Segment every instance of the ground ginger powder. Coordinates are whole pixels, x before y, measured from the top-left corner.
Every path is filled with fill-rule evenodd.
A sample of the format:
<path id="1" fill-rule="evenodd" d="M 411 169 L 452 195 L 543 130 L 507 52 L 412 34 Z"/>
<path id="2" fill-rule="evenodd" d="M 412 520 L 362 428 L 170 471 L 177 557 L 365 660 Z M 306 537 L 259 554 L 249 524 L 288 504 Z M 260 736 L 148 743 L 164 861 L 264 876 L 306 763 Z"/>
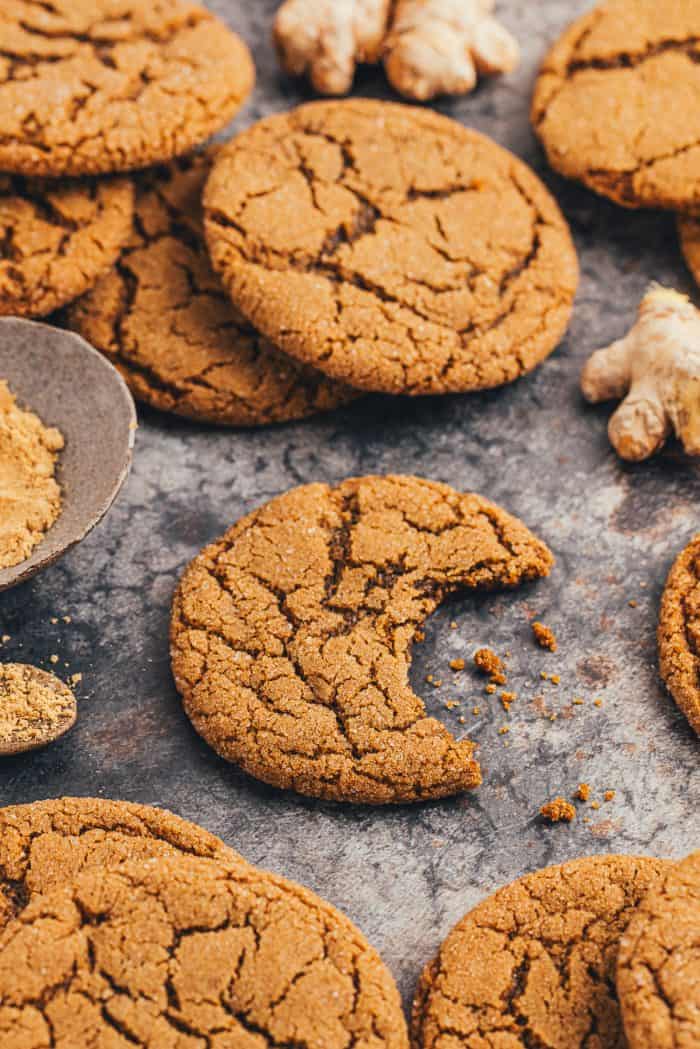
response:
<path id="1" fill-rule="evenodd" d="M 61 509 L 61 490 L 55 478 L 57 455 L 64 446 L 64 438 L 56 428 L 46 428 L 33 412 L 20 410 L 5 382 L 0 381 L 0 569 L 16 565 L 25 560 L 59 516 Z"/>

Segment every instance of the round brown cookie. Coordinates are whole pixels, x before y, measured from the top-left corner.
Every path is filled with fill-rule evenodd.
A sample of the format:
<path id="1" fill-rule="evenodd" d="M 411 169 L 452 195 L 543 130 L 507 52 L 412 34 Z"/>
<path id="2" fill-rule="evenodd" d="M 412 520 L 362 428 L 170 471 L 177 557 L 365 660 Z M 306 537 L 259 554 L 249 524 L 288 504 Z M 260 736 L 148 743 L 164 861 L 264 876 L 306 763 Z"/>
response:
<path id="1" fill-rule="evenodd" d="M 155 407 L 197 419 L 232 425 L 257 425 L 296 419 L 331 409 L 354 398 L 358 394 L 276 351 L 235 309 L 211 266 L 202 236 L 201 194 L 216 150 L 211 149 L 135 177 L 136 205 L 132 240 L 114 269 L 66 313 L 67 324 L 112 359 L 137 397 Z"/>
<path id="2" fill-rule="evenodd" d="M 128 170 L 170 159 L 188 150 L 228 123 L 249 92 L 254 80 L 254 67 L 246 45 L 203 7 L 182 0 L 51 0 L 51 4 L 28 0 L 4 0 L 0 8 L 0 170 L 28 175 L 85 175 Z"/>
<path id="3" fill-rule="evenodd" d="M 617 968 L 617 987 L 629 1049 L 696 1049 L 700 1042 L 700 851 L 677 865 L 672 866 L 636 910 L 620 943 Z"/>
<path id="4" fill-rule="evenodd" d="M 553 559 L 547 548 L 518 521 L 480 497 L 410 476 L 353 478 L 333 488 L 317 483 L 291 490 L 242 519 L 225 536 L 205 549 L 187 568 L 176 593 L 170 632 L 174 678 L 194 727 L 218 753 L 269 784 L 324 798 L 365 803 L 409 802 L 440 797 L 478 786 L 481 773 L 470 740 L 456 741 L 440 722 L 430 717 L 408 683 L 411 644 L 421 624 L 451 591 L 513 585 L 548 574 Z"/>
<path id="5" fill-rule="evenodd" d="M 133 214 L 133 190 L 128 180 L 47 181 L 0 174 L 0 315 L 44 316 L 84 293 L 114 262 L 131 231 Z"/>
<path id="6" fill-rule="evenodd" d="M 23 907 L 31 896 L 47 892 L 87 868 L 98 869 L 102 872 L 125 860 L 144 860 L 177 852 L 244 865 L 242 858 L 205 830 L 166 811 L 130 803 L 86 798 L 63 798 L 0 809 L 0 929 Z"/>
<path id="7" fill-rule="evenodd" d="M 662 860 L 624 856 L 603 856 L 574 861 L 535 872 L 500 890 L 465 916 L 444 941 L 436 958 L 424 971 L 413 1007 L 413 1049 L 517 1049 L 522 1046 L 543 1049 L 627 1049 L 613 981 L 619 940 L 634 910 L 667 866 Z"/>
<path id="8" fill-rule="evenodd" d="M 77 715 L 77 704 L 71 689 L 55 675 L 33 666 L 25 664 L 7 663 L 0 665 L 0 756 L 16 754 L 42 747 L 58 739 L 74 726 Z"/>
<path id="9" fill-rule="evenodd" d="M 678 214 L 677 223 L 679 237 L 683 254 L 687 265 L 697 284 L 700 285 L 700 215 L 688 215 Z"/>
<path id="10" fill-rule="evenodd" d="M 0 936 L 0 1033 L 3 1049 L 42 1049 L 49 1046 L 89 1046 L 120 1049 L 134 1045 L 154 1049 L 261 1049 L 265 1046 L 316 1049 L 407 1049 L 407 1034 L 397 989 L 387 969 L 362 935 L 342 914 L 308 891 L 248 868 L 229 869 L 215 862 L 184 857 L 166 857 L 156 863 L 128 863 L 111 872 L 90 869 L 62 887 L 31 901 Z"/>
<path id="11" fill-rule="evenodd" d="M 487 138 L 429 110 L 369 100 L 317 102 L 263 120 L 234 139 L 219 155 L 205 192 L 206 232 L 215 268 L 221 273 L 236 305 L 259 330 L 292 355 L 357 388 L 411 394 L 458 392 L 499 386 L 532 369 L 554 349 L 567 328 L 578 278 L 578 265 L 569 230 L 554 200 L 528 167 Z"/>
<path id="12" fill-rule="evenodd" d="M 680 554 L 671 569 L 662 597 L 658 630 L 659 659 L 661 675 L 675 701 L 696 732 L 700 735 L 700 534 L 698 534 Z"/>
<path id="13" fill-rule="evenodd" d="M 608 0 L 571 25 L 545 58 L 535 89 L 531 120 L 553 167 L 567 177 L 576 179 L 625 207 L 661 207 L 683 210 L 700 203 L 700 6 L 696 0 Z"/>

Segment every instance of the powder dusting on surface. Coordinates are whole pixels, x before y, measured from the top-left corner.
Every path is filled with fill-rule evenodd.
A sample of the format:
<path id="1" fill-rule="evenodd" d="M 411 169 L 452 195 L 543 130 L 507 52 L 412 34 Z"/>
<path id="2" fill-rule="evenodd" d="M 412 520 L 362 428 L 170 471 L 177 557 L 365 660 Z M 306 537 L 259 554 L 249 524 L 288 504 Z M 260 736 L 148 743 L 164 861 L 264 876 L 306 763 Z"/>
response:
<path id="1" fill-rule="evenodd" d="M 64 446 L 63 436 L 56 428 L 47 428 L 33 412 L 19 409 L 6 383 L 0 380 L 0 569 L 14 566 L 25 560 L 59 516 L 61 509 L 61 491 L 55 477 L 57 455 Z"/>

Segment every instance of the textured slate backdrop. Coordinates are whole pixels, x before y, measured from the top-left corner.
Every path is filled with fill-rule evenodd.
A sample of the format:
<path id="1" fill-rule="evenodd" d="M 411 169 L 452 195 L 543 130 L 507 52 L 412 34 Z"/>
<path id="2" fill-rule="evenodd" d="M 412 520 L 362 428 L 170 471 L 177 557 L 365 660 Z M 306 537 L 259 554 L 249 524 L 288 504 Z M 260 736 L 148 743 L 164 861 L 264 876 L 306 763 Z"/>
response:
<path id="1" fill-rule="evenodd" d="M 654 278 L 691 291 L 670 215 L 626 213 L 549 173 L 529 128 L 528 108 L 535 71 L 547 47 L 568 21 L 591 5 L 579 0 L 502 0 L 499 10 L 525 50 L 516 75 L 484 84 L 473 96 L 439 105 L 443 111 L 486 132 L 534 165 L 557 195 L 571 223 L 582 263 L 582 282 L 573 322 L 566 342 L 534 375 L 489 395 L 412 401 L 369 398 L 328 418 L 261 431 L 226 432 L 141 411 L 134 470 L 121 498 L 102 526 L 74 552 L 29 584 L 0 596 L 0 632 L 12 635 L 0 657 L 47 663 L 52 652 L 82 674 L 79 725 L 68 738 L 44 752 L 0 763 L 0 803 L 9 804 L 69 794 L 91 794 L 163 805 L 208 827 L 256 863 L 303 882 L 349 913 L 384 955 L 408 1000 L 420 969 L 454 922 L 483 895 L 528 870 L 576 856 L 612 851 L 681 855 L 700 844 L 698 743 L 658 681 L 654 632 L 660 592 L 672 559 L 697 528 L 700 473 L 675 447 L 641 467 L 624 466 L 612 453 L 604 433 L 608 412 L 583 405 L 577 378 L 588 353 L 625 332 L 647 283 Z M 370 810 L 321 803 L 268 789 L 217 758 L 195 735 L 182 713 L 169 673 L 167 634 L 170 597 L 179 572 L 200 547 L 253 507 L 296 484 L 388 470 L 411 472 L 482 492 L 519 515 L 550 543 L 559 561 L 550 580 L 511 595 L 457 600 L 434 616 L 416 653 L 413 680 L 435 714 L 479 742 L 487 779 L 478 794 L 419 807 Z M 211 4 L 254 48 L 259 86 L 236 127 L 304 100 L 304 88 L 280 78 L 268 35 L 276 0 L 212 0 Z M 499 703 L 485 701 L 482 681 L 466 672 L 455 685 L 447 662 L 486 642 L 512 654 L 510 684 L 521 696 L 511 712 L 509 736 L 498 734 L 506 719 Z M 582 779 L 598 794 L 616 788 L 615 800 L 569 826 L 546 826 L 537 818 L 538 806 L 556 794 L 570 795 Z M 557 630 L 561 651 L 548 656 L 532 644 L 527 616 L 534 612 Z M 381 72 L 361 74 L 356 93 L 386 94 Z M 563 712 L 552 724 L 532 700 L 544 691 L 547 705 Z M 437 693 L 423 682 L 428 671 L 450 683 Z M 541 687 L 542 669 L 561 675 L 561 685 Z M 464 700 L 463 708 L 448 712 L 441 706 L 447 697 Z M 51 626 L 51 617 L 66 615 L 73 621 Z M 477 701 L 483 715 L 468 713 Z"/>

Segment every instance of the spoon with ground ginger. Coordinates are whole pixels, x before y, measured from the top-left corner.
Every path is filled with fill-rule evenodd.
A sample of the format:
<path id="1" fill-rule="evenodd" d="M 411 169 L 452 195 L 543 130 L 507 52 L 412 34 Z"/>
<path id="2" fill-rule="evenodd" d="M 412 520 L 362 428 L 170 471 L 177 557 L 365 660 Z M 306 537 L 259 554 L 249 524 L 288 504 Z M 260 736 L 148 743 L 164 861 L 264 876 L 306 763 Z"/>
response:
<path id="1" fill-rule="evenodd" d="M 136 427 L 134 401 L 119 373 L 108 361 L 79 336 L 47 325 L 16 318 L 0 318 L 0 591 L 25 580 L 54 561 L 82 539 L 104 516 L 124 483 L 130 466 Z"/>
<path id="2" fill-rule="evenodd" d="M 53 742 L 70 730 L 76 722 L 77 708 L 75 697 L 69 687 L 53 674 L 27 664 L 6 663 L 0 665 L 0 756 L 9 756 L 36 749 Z"/>

